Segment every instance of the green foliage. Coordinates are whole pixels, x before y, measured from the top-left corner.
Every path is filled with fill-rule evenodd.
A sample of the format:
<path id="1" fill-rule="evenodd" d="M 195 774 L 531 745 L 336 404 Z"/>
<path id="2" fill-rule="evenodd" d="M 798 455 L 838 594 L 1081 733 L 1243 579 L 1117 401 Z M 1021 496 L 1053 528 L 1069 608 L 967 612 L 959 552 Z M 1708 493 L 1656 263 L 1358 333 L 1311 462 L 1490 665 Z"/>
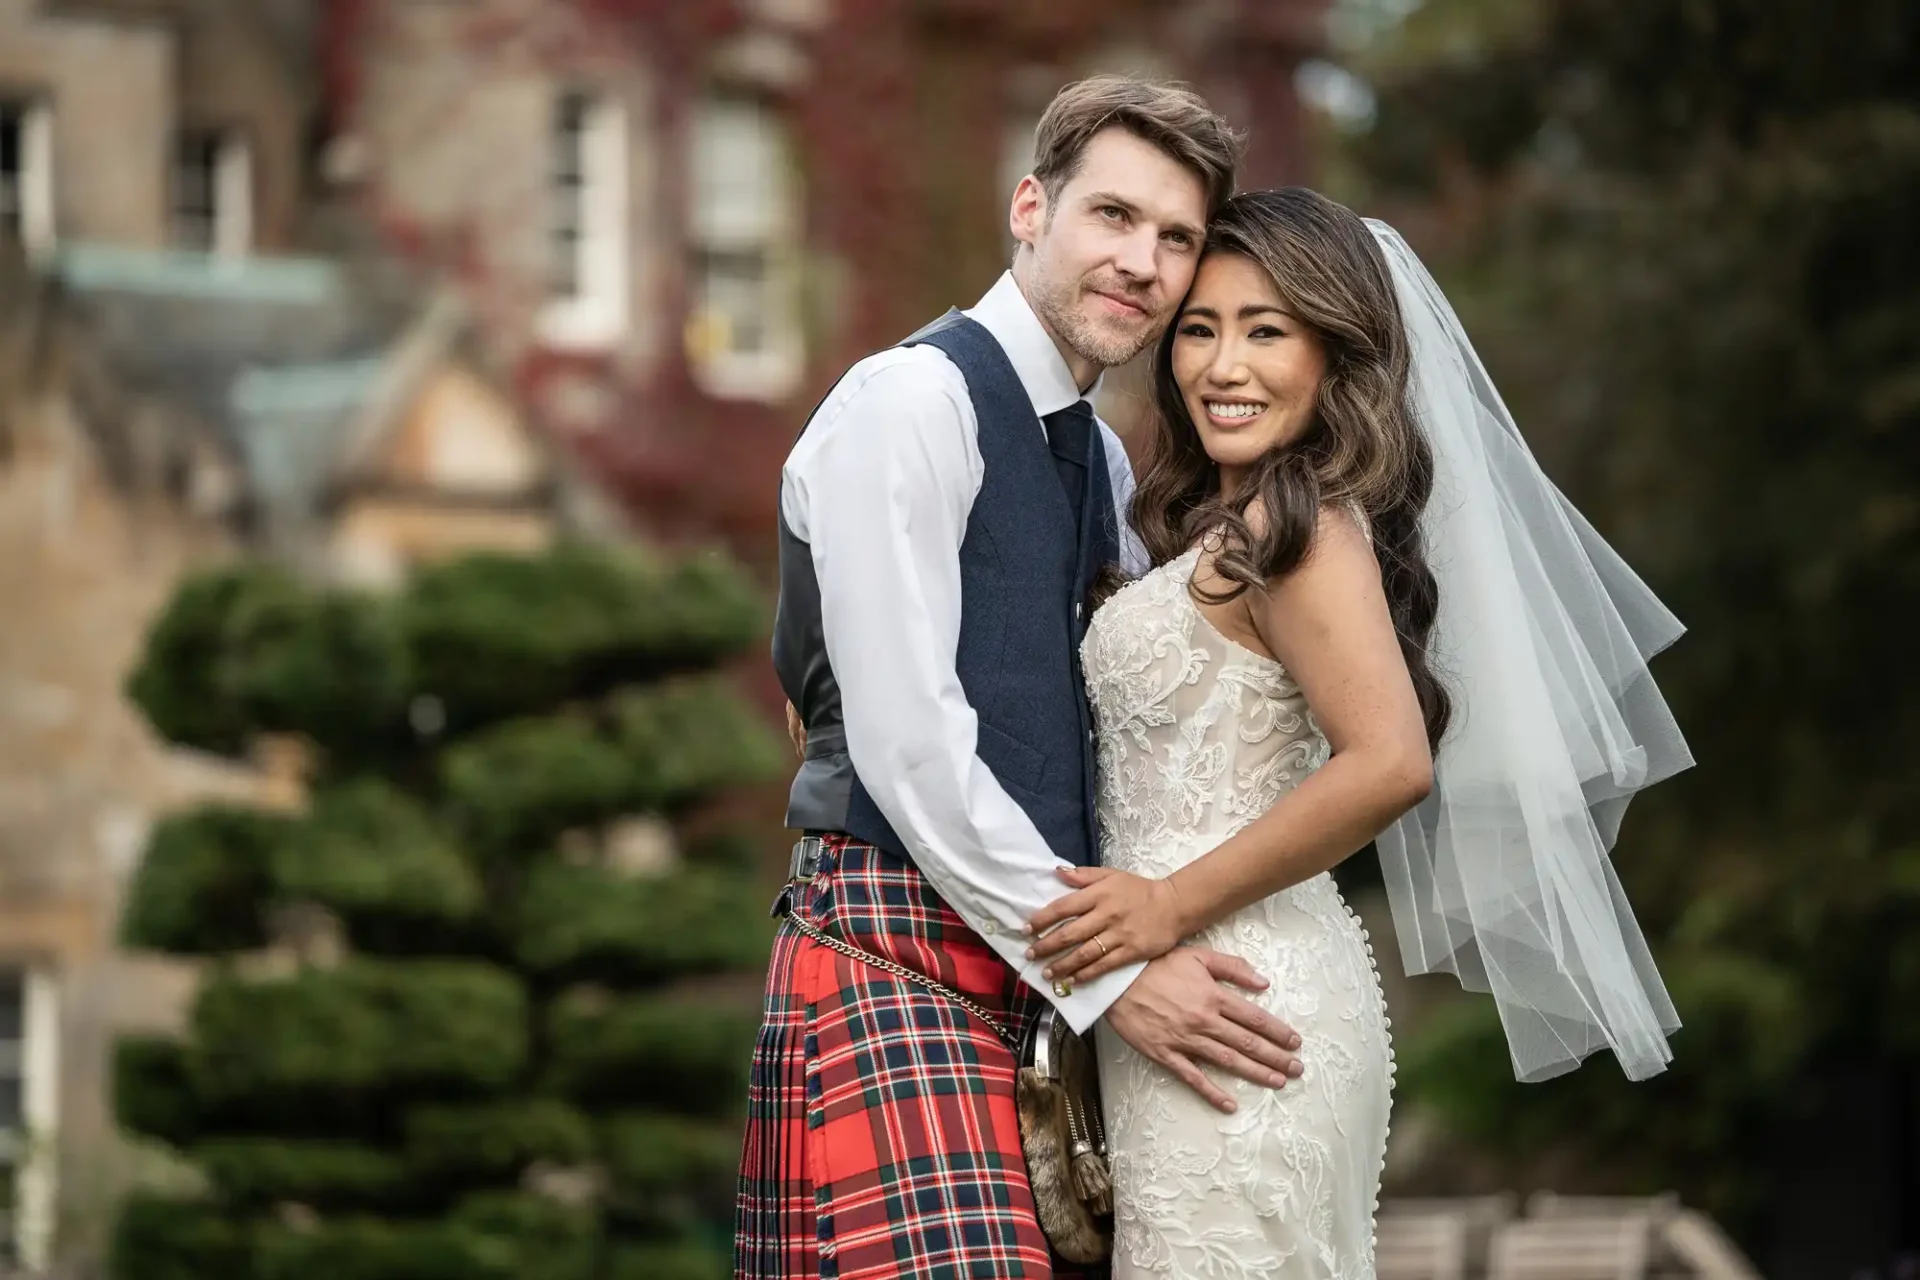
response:
<path id="1" fill-rule="evenodd" d="M 681 1204 L 712 1218 L 722 1217 L 736 1190 L 741 1136 L 738 1126 L 672 1114 L 632 1113 L 612 1117 L 601 1125 L 599 1145 L 601 1157 L 624 1208 L 658 1216 L 671 1216 Z"/>
<path id="2" fill-rule="evenodd" d="M 188 581 L 155 626 L 129 692 L 166 738 L 243 759 L 264 735 L 297 736 L 318 748 L 308 807 L 299 815 L 206 805 L 158 823 L 120 925 L 128 946 L 221 959 L 206 971 L 185 1038 L 126 1037 L 115 1048 L 112 1092 L 122 1126 L 170 1145 L 203 1176 L 200 1200 L 129 1199 L 116 1228 L 108 1271 L 117 1280 L 659 1280 L 729 1274 L 726 1241 L 758 982 L 722 976 L 763 966 L 771 934 L 759 861 L 769 836 L 738 830 L 691 842 L 688 864 L 637 880 L 566 861 L 627 817 L 691 814 L 730 789 L 774 776 L 786 763 L 778 734 L 712 671 L 756 639 L 765 611 L 749 579 L 713 556 L 672 562 L 610 549 L 567 547 L 537 558 L 480 555 L 435 567 L 388 597 L 314 588 L 276 569 L 244 564 Z"/>
<path id="3" fill-rule="evenodd" d="M 530 970 L 543 974 L 608 981 L 654 981 L 673 974 L 751 968 L 766 963 L 774 930 L 762 899 L 768 897 L 759 878 L 736 872 L 692 866 L 661 878 L 622 877 L 601 869 L 548 863 L 530 874 L 519 907 L 518 959 Z"/>
<path id="4" fill-rule="evenodd" d="M 270 892 L 273 849 L 285 836 L 291 821 L 279 815 L 222 805 L 211 805 L 163 819 L 154 829 L 144 859 L 131 884 L 120 927 L 121 941 L 129 947 L 192 955 L 217 954 L 259 947 L 266 942 L 261 907 Z"/>
<path id="5" fill-rule="evenodd" d="M 503 1276 L 533 1280 L 585 1280 L 592 1275 L 596 1256 L 598 1217 L 593 1210 L 567 1206 L 530 1194 L 494 1191 L 471 1197 L 456 1209 L 451 1223 L 491 1257 L 504 1264 Z"/>
<path id="6" fill-rule="evenodd" d="M 591 1210 L 567 1207 L 529 1194 L 504 1192 L 471 1196 L 442 1219 L 331 1218 L 307 1227 L 265 1223 L 255 1229 L 254 1275 L 260 1280 L 591 1280 L 597 1253 L 598 1218 Z"/>
<path id="7" fill-rule="evenodd" d="M 162 736 L 174 742 L 216 752 L 231 753 L 242 749 L 253 726 L 236 688 L 242 681 L 232 664 L 230 635 L 235 617 L 249 598 L 272 597 L 286 613 L 296 610 L 303 593 L 285 573 L 263 568 L 209 572 L 185 582 L 149 634 L 145 656 L 128 681 L 128 695 Z"/>
<path id="8" fill-rule="evenodd" d="M 641 806 L 636 773 L 616 745 L 601 734 L 584 714 L 514 721 L 480 733 L 444 753 L 442 784 L 461 830 L 480 847 L 493 852 L 537 853 L 541 841 L 567 828 L 594 825 Z"/>
<path id="9" fill-rule="evenodd" d="M 791 838 L 785 830 L 771 832 L 727 826 L 690 838 L 684 851 L 687 861 L 698 866 L 733 869 L 746 872 L 764 871 L 770 865 L 784 865 Z"/>
<path id="10" fill-rule="evenodd" d="M 256 1231 L 255 1275 L 260 1280 L 458 1280 L 488 1280 L 509 1275 L 505 1265 L 512 1254 L 511 1246 L 488 1247 L 490 1242 L 435 1220 L 388 1220 L 364 1217 L 329 1221 L 308 1228 L 265 1224 Z"/>
<path id="11" fill-rule="evenodd" d="M 362 594 L 313 592 L 279 569 L 256 565 L 212 571 L 188 582 L 156 624 L 143 661 L 129 681 L 129 694 L 163 736 L 180 744 L 232 755 L 242 750 L 251 736 L 261 732 L 299 732 L 324 745 L 343 748 L 361 744 L 395 724 L 403 708 L 407 665 L 405 650 L 383 602 Z"/>
<path id="12" fill-rule="evenodd" d="M 250 1224 L 229 1215 L 218 1205 L 204 1201 L 163 1197 L 136 1191 L 123 1200 L 110 1245 L 108 1272 L 119 1280 L 247 1280 L 252 1276 Z"/>
<path id="13" fill-rule="evenodd" d="M 366 753 L 406 733 L 407 708 L 417 696 L 434 699 L 445 722 L 435 732 L 460 733 L 494 721 L 545 712 L 569 700 L 597 697 L 617 685 L 649 681 L 677 671 L 708 669 L 752 644 L 765 622 L 765 607 L 749 578 L 714 554 L 667 562 L 628 551 L 569 545 L 538 559 L 479 553 L 426 569 L 398 598 L 308 588 L 281 569 L 254 563 L 212 571 L 189 580 L 159 619 L 127 689 L 160 734 L 177 743 L 235 755 L 260 731 L 300 732 L 336 753 Z"/>
<path id="14" fill-rule="evenodd" d="M 583 1115 L 559 1099 L 539 1098 L 502 1099 L 466 1105 L 423 1105 L 408 1112 L 405 1119 L 407 1159 L 415 1168 L 439 1175 L 475 1180 L 515 1178 L 527 1165 L 543 1160 L 566 1166 L 585 1162 L 593 1153 L 591 1128 Z"/>
<path id="15" fill-rule="evenodd" d="M 476 844 L 491 851 L 527 853 L 566 828 L 590 826 L 635 811 L 673 812 L 727 787 L 769 780 L 784 763 L 779 737 L 719 678 L 691 678 L 624 690 L 612 698 L 606 724 L 584 713 L 511 721 L 476 734 L 448 750 L 443 757 L 441 782 L 460 827 Z"/>
<path id="16" fill-rule="evenodd" d="M 613 700 L 618 742 L 640 775 L 639 798 L 645 808 L 668 811 L 730 785 L 770 780 L 791 760 L 783 741 L 719 678 L 707 677 L 676 681 L 643 690 L 628 690 Z"/>
<path id="17" fill-rule="evenodd" d="M 347 1142 L 321 1139 L 293 1139 L 278 1135 L 270 1137 L 229 1137 L 199 1143 L 189 1150 L 192 1158 L 227 1202 L 239 1206 L 267 1206 L 279 1201 L 292 1201 L 323 1209 L 389 1202 L 405 1197 L 410 1174 L 404 1161 L 387 1152 Z"/>
<path id="18" fill-rule="evenodd" d="M 607 1273 L 609 1280 L 727 1280 L 733 1274 L 729 1255 L 724 1248 L 690 1242 L 686 1243 L 619 1247 L 613 1250 Z"/>
<path id="19" fill-rule="evenodd" d="M 666 564 L 592 548 L 564 548 L 539 561 L 480 554 L 425 570 L 401 603 L 402 624 L 414 657 L 419 689 L 440 699 L 453 729 L 547 710 L 562 702 L 621 683 L 651 679 L 675 670 L 708 667 L 751 644 L 760 632 L 765 609 L 747 579 L 724 561 L 708 557 Z"/>
<path id="20" fill-rule="evenodd" d="M 376 1090 L 481 1092 L 507 1087 L 523 1069 L 528 1053 L 526 992 L 513 974 L 482 963 L 452 960 L 393 962 L 357 959 L 332 970 L 306 970 L 283 980 L 255 981 L 224 973 L 206 981 L 193 1011 L 193 1078 L 200 1095 L 212 1099 Z"/>
<path id="21" fill-rule="evenodd" d="M 477 871 L 436 825 L 425 808 L 384 782 L 364 778 L 318 795 L 306 822 L 296 825 L 275 851 L 274 876 L 278 889 L 287 897 L 311 900 L 337 911 L 349 924 L 370 918 L 406 922 L 460 922 L 473 919 L 483 907 L 483 889 Z"/>
<path id="22" fill-rule="evenodd" d="M 698 1115 L 724 1114 L 745 1099 L 745 1073 L 759 1023 L 758 1009 L 670 995 L 615 998 L 598 989 L 579 988 L 566 992 L 553 1003 L 548 1031 L 550 1046 L 550 1085 L 567 1095 L 585 1100 L 657 1106 Z"/>
<path id="23" fill-rule="evenodd" d="M 1452 1130 L 1510 1161 L 1522 1162 L 1575 1136 L 1599 1152 L 1645 1149 L 1650 1140 L 1675 1169 L 1694 1171 L 1693 1191 L 1701 1201 L 1736 1207 L 1764 1189 L 1765 1170 L 1738 1162 L 1716 1170 L 1716 1154 L 1740 1142 L 1746 1118 L 1790 1087 L 1807 1049 L 1809 1020 L 1793 975 L 1751 955 L 1722 953 L 1670 955 L 1663 970 L 1683 1023 L 1669 1071 L 1646 1082 L 1630 1082 L 1603 1057 L 1575 1072 L 1538 1084 L 1514 1082 L 1506 1041 L 1491 1000 L 1473 998 L 1443 1009 L 1399 1050 L 1397 1083 L 1406 1096 L 1439 1110 Z M 1628 1166 L 1649 1193 L 1669 1184 L 1667 1171 Z M 1658 1134 L 1649 1133 L 1650 1117 L 1658 1116 Z"/>
<path id="24" fill-rule="evenodd" d="M 1912 803 L 1920 698 L 1900 625 L 1920 587 L 1920 71 L 1920 27 L 1900 0 L 1796 6 L 1761 0 L 1429 0 L 1402 46 L 1375 59 L 1378 126 L 1355 146 L 1376 202 L 1425 204 L 1442 216 L 1407 223 L 1444 228 L 1430 258 L 1545 466 L 1692 630 L 1657 669 L 1701 766 L 1636 803 L 1615 856 L 1685 1021 L 1668 1074 L 1630 1087 L 1604 1062 L 1543 1086 L 1515 1087 L 1485 1011 L 1444 1018 L 1402 1049 L 1404 1096 L 1518 1165 L 1547 1141 L 1577 1147 L 1584 1166 L 1623 1169 L 1725 1214 L 1756 1211 L 1770 1170 L 1769 1134 L 1827 1063 L 1862 1057 L 1920 1068 L 1920 813 Z"/>
<path id="25" fill-rule="evenodd" d="M 120 1125 L 126 1130 L 178 1146 L 189 1142 L 201 1129 L 205 1119 L 195 1091 L 185 1043 L 158 1036 L 124 1036 L 115 1044 L 112 1069 L 112 1092 L 114 1111 Z"/>

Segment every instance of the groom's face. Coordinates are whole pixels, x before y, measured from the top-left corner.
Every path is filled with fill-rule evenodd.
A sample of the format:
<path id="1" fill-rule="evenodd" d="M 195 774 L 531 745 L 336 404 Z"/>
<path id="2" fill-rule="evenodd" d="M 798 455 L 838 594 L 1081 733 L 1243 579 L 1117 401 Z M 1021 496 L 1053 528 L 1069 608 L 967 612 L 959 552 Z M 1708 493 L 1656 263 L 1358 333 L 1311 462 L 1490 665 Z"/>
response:
<path id="1" fill-rule="evenodd" d="M 1206 194 L 1201 178 L 1165 152 L 1121 127 L 1110 127 L 1090 140 L 1077 171 L 1054 192 L 1045 191 L 1029 176 L 1015 192 L 1010 221 L 1014 236 L 1032 251 L 1022 286 L 1029 302 L 1053 334 L 1084 359 L 1103 368 L 1124 363 L 1160 336 L 1192 281 L 1204 237 Z"/>

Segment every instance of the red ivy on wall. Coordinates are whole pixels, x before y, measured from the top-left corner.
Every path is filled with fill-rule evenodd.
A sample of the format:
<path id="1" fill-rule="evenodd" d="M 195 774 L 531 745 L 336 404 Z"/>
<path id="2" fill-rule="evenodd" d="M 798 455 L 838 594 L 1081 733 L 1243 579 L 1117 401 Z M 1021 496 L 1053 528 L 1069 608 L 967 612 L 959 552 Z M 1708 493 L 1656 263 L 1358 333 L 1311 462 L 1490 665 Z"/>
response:
<path id="1" fill-rule="evenodd" d="M 714 399 L 697 386 L 677 337 L 687 305 L 684 138 L 687 106 L 708 86 L 720 43 L 749 30 L 749 6 L 734 0 L 550 0 L 534 41 L 535 16 L 520 6 L 483 7 L 463 27 L 461 39 L 478 63 L 512 49 L 563 71 L 573 59 L 604 59 L 608 47 L 629 44 L 651 69 L 658 92 L 661 274 L 652 306 L 669 321 L 659 358 L 646 362 L 554 351 L 527 343 L 525 333 L 495 334 L 515 356 L 515 384 L 537 413 L 591 386 L 594 420 L 548 414 L 548 426 L 605 478 L 655 537 L 722 540 L 753 562 L 770 563 L 779 465 L 812 400 L 853 360 L 900 338 L 948 304 L 968 304 L 999 264 L 1005 194 L 992 185 L 1009 112 L 1008 77 L 1033 65 L 1067 69 L 1130 35 L 1173 59 L 1227 110 L 1251 115 L 1258 144 L 1246 170 L 1252 182 L 1297 178 L 1303 165 L 1289 73 L 1326 0 L 1245 0 L 1201 35 L 1187 4 L 1142 0 L 822 0 L 824 21 L 794 35 L 812 67 L 798 88 L 774 91 L 796 131 L 803 175 L 805 233 L 811 261 L 827 264 L 828 301 L 812 308 L 809 378 L 793 402 L 776 405 Z M 382 203 L 376 189 L 368 203 L 396 247 L 461 281 L 484 325 L 525 328 L 524 283 L 497 281 L 473 236 L 437 227 L 431 236 Z M 412 0 L 330 0 L 323 69 L 331 121 L 350 129 L 360 106 L 362 53 L 380 38 L 381 14 Z M 577 20 L 552 21 L 566 7 Z"/>

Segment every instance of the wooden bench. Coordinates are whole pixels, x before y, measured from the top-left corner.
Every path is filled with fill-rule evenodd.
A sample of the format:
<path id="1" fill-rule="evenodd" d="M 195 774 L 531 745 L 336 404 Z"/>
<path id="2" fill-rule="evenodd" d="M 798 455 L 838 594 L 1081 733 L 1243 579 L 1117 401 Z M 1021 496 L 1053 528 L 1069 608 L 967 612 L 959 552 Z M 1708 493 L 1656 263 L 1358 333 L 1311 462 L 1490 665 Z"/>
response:
<path id="1" fill-rule="evenodd" d="M 1454 1214 L 1382 1214 L 1376 1223 L 1375 1266 L 1376 1280 L 1470 1280 L 1468 1226 L 1464 1217 Z"/>
<path id="2" fill-rule="evenodd" d="M 1515 1217 L 1518 1199 L 1511 1194 L 1476 1197 L 1386 1200 L 1380 1207 L 1376 1236 L 1377 1280 L 1761 1280 L 1759 1273 L 1711 1218 L 1685 1208 L 1672 1193 L 1648 1197 L 1571 1196 L 1541 1191 L 1525 1200 L 1526 1217 Z"/>
<path id="3" fill-rule="evenodd" d="M 1487 1280 L 1646 1280 L 1654 1251 L 1655 1228 L 1652 1215 L 1643 1213 L 1627 1216 L 1530 1218 L 1510 1223 L 1494 1234 Z"/>
<path id="4" fill-rule="evenodd" d="M 1412 1199 L 1389 1200 L 1382 1205 L 1376 1228 L 1376 1274 L 1379 1280 L 1475 1280 L 1484 1273 L 1492 1231 L 1512 1217 L 1517 1200 L 1510 1193 L 1476 1198 Z"/>
<path id="5" fill-rule="evenodd" d="M 1649 1197 L 1568 1196 L 1541 1191 L 1528 1199 L 1526 1218 L 1503 1227 L 1495 1239 L 1488 1274 L 1489 1280 L 1760 1280 L 1760 1276 L 1729 1238 L 1706 1215 L 1684 1209 L 1672 1193 Z"/>

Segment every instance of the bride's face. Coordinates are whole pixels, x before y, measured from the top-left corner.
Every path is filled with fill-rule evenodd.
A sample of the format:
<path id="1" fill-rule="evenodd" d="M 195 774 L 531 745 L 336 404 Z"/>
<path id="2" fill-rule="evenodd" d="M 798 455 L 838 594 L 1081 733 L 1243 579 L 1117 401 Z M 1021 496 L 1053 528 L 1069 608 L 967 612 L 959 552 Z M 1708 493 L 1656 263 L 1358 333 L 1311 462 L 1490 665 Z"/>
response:
<path id="1" fill-rule="evenodd" d="M 1171 354 L 1172 372 L 1206 451 L 1220 469 L 1223 490 L 1231 492 L 1247 469 L 1270 451 L 1299 439 L 1310 427 L 1327 361 L 1319 336 L 1287 311 L 1267 272 L 1245 256 L 1215 252 L 1202 260 L 1193 286 L 1176 319 Z"/>

